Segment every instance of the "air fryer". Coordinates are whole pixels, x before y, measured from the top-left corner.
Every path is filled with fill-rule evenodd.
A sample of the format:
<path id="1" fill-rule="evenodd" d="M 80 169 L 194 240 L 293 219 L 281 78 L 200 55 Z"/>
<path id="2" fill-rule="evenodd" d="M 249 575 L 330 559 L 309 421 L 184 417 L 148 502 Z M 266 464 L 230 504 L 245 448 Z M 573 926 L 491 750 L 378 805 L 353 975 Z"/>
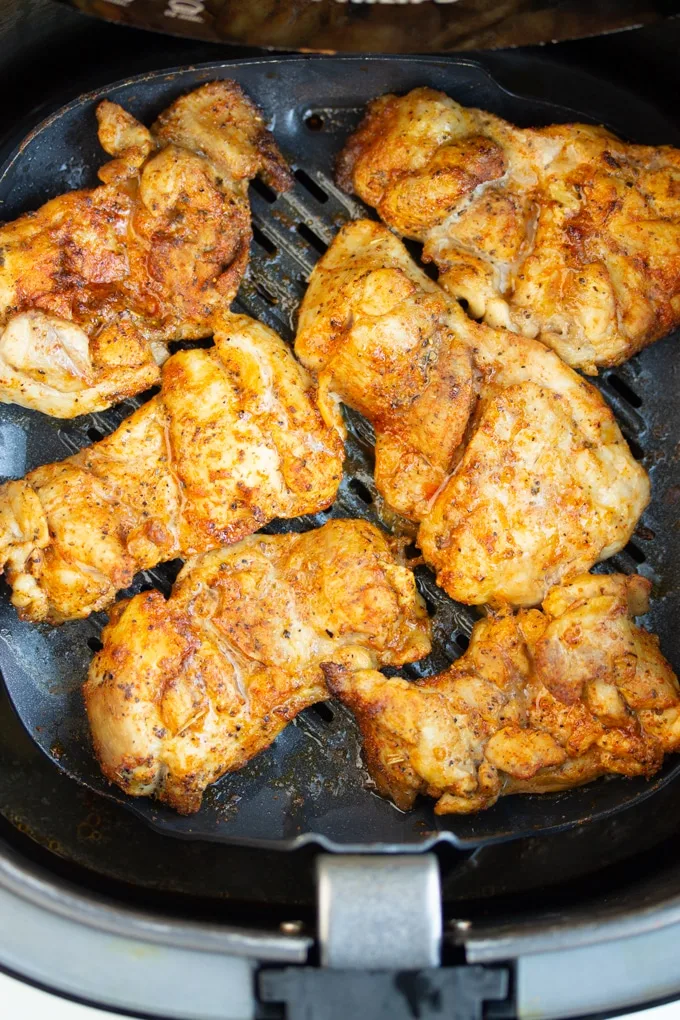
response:
<path id="1" fill-rule="evenodd" d="M 93 764 L 77 689 L 103 620 L 69 624 L 55 635 L 18 622 L 5 593 L 0 608 L 0 664 L 5 682 L 0 695 L 0 892 L 83 930 L 247 961 L 251 1016 L 350 1016 L 401 1015 L 514 1016 L 523 994 L 514 960 L 525 952 L 567 950 L 671 923 L 680 880 L 675 854 L 679 759 L 671 756 L 654 781 L 607 780 L 560 795 L 508 798 L 482 815 L 438 821 L 424 801 L 411 815 L 401 814 L 365 787 L 354 724 L 337 705 L 308 710 L 259 761 L 216 785 L 200 815 L 186 820 L 150 803 L 131 802 L 106 784 Z M 679 144 L 680 130 L 674 103 L 679 75 L 675 59 L 680 25 L 671 22 L 616 36 L 545 48 L 467 54 L 463 57 L 277 57 L 164 38 L 94 21 L 49 4 L 36 2 L 5 28 L 3 151 L 0 197 L 7 220 L 62 190 L 88 183 L 98 163 L 92 112 L 98 94 L 118 99 L 145 119 L 196 82 L 235 76 L 275 119 L 277 138 L 293 165 L 297 183 L 291 198 L 276 198 L 260 185 L 251 194 L 255 232 L 251 268 L 238 305 L 290 338 L 305 277 L 341 222 L 359 207 L 332 184 L 332 159 L 371 96 L 427 83 L 523 124 L 574 119 L 598 122 L 637 142 Z M 680 668 L 675 577 L 680 567 L 679 493 L 673 466 L 680 440 L 674 343 L 672 335 L 598 380 L 635 454 L 651 473 L 655 496 L 632 541 L 610 566 L 651 577 L 656 593 L 648 622 L 676 670 Z M 65 424 L 3 406 L 0 415 L 0 468 L 6 477 L 84 445 L 115 420 L 106 414 Z M 419 585 L 435 617 L 435 653 L 417 670 L 435 671 L 462 652 L 474 617 L 439 593 L 426 569 L 419 568 Z M 359 418 L 350 421 L 349 471 L 332 514 L 375 518 L 370 436 Z M 104 966 L 92 934 L 92 971 L 80 986 L 51 974 L 49 958 L 34 967 L 3 953 L 0 932 L 0 964 L 75 997 L 96 998 L 96 967 Z M 103 1004 L 149 1015 L 192 1016 L 139 990 L 130 998 L 101 995 Z M 163 569 L 138 579 L 135 587 L 169 585 Z M 18 162 L 12 163 L 12 149 L 31 131 Z M 657 985 L 639 989 L 640 1001 L 658 996 Z M 17 434 L 28 436 L 22 461 Z M 408 909 L 412 926 L 399 935 Z M 35 955 L 51 952 L 36 940 Z M 342 899 L 353 908 L 343 921 Z"/>

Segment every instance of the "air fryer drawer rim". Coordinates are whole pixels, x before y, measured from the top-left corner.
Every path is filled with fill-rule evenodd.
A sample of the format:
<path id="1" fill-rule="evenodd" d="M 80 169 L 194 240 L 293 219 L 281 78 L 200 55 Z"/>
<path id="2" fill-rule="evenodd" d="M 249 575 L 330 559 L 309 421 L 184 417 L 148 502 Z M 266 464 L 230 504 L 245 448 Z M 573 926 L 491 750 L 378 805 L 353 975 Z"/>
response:
<path id="1" fill-rule="evenodd" d="M 205 952 L 214 952 L 285 963 L 303 963 L 314 940 L 309 935 L 285 935 L 269 931 L 194 921 L 130 907 L 94 893 L 84 894 L 71 882 L 51 875 L 47 869 L 26 860 L 4 840 L 0 840 L 0 888 L 37 906 L 44 911 L 110 934 L 124 934 L 146 942 Z M 0 963 L 3 934 L 0 929 Z"/>

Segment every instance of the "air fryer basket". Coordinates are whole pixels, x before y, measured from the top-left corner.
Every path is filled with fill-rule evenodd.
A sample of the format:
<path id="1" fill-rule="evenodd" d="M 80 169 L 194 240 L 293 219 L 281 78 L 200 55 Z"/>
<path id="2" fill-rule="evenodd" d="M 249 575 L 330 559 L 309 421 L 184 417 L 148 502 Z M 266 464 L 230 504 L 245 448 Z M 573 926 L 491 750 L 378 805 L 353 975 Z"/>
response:
<path id="1" fill-rule="evenodd" d="M 226 776 L 209 791 L 200 814 L 186 819 L 150 801 L 128 799 L 103 779 L 93 757 L 79 690 L 104 620 L 103 614 L 57 628 L 20 623 L 5 591 L 0 606 L 0 667 L 14 707 L 31 736 L 57 767 L 91 790 L 120 802 L 163 834 L 199 839 L 289 849 L 312 841 L 332 849 L 421 849 L 443 839 L 462 849 L 561 829 L 614 814 L 652 795 L 678 774 L 680 762 L 671 756 L 653 781 L 608 779 L 562 794 L 505 798 L 488 811 L 469 817 L 436 818 L 426 800 L 406 815 L 375 794 L 362 765 L 357 731 L 349 714 L 334 702 L 307 710 L 282 733 L 273 746 L 240 772 Z M 93 184 L 103 157 L 96 138 L 94 108 L 101 97 L 113 98 L 147 123 L 178 94 L 217 77 L 235 77 L 262 106 L 297 177 L 294 192 L 278 197 L 257 181 L 251 191 L 255 235 L 250 269 L 239 294 L 238 307 L 293 339 L 296 312 L 309 273 L 343 221 L 368 211 L 337 188 L 332 179 L 333 158 L 372 96 L 425 84 L 442 89 L 464 103 L 488 109 L 522 125 L 579 119 L 600 122 L 636 142 L 680 144 L 679 130 L 641 102 L 632 102 L 612 88 L 597 93 L 597 108 L 575 110 L 507 92 L 480 65 L 466 60 L 363 58 L 289 58 L 284 60 L 223 63 L 137 77 L 79 98 L 38 126 L 7 161 L 0 175 L 0 196 L 5 220 L 33 208 L 60 191 Z M 680 537 L 676 524 L 680 487 L 673 484 L 673 466 L 680 449 L 680 422 L 675 407 L 677 384 L 673 338 L 669 338 L 598 380 L 634 452 L 652 474 L 653 500 L 628 548 L 601 568 L 643 573 L 655 583 L 655 599 L 648 621 L 677 670 L 680 656 L 673 634 L 679 599 L 669 582 L 679 567 Z M 137 404 L 129 401 L 107 412 L 63 423 L 13 406 L 0 406 L 0 470 L 4 477 L 17 477 L 39 464 L 62 458 L 112 430 Z M 332 517 L 357 516 L 381 523 L 381 507 L 372 480 L 372 435 L 366 421 L 350 413 L 347 470 L 335 505 L 326 513 L 271 525 L 266 531 L 304 530 Z M 454 603 L 437 588 L 430 570 L 419 566 L 416 578 L 433 617 L 435 639 L 433 655 L 403 672 L 411 678 L 442 670 L 464 650 L 475 616 L 470 609 Z M 140 574 L 130 592 L 155 586 L 168 594 L 177 564 Z"/>

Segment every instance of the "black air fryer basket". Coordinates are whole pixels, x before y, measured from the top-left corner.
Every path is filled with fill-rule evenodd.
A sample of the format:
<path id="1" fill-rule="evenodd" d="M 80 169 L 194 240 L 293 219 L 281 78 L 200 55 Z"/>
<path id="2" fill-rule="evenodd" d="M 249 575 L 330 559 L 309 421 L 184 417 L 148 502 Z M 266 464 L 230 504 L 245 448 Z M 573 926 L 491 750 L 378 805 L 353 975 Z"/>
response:
<path id="1" fill-rule="evenodd" d="M 315 903 L 312 859 L 323 850 L 413 852 L 432 848 L 440 860 L 445 917 L 472 917 L 476 925 L 537 915 L 538 901 L 554 927 L 582 904 L 592 918 L 640 906 L 634 876 L 646 880 L 646 901 L 661 900 L 680 886 L 673 869 L 680 759 L 671 756 L 654 780 L 607 779 L 563 794 L 503 798 L 493 809 L 468 817 L 435 818 L 428 800 L 405 815 L 373 792 L 363 767 L 356 727 L 347 713 L 334 701 L 308 710 L 249 766 L 214 785 L 198 815 L 185 819 L 150 801 L 129 799 L 102 779 L 92 754 L 79 691 L 105 619 L 104 615 L 56 628 L 20 623 L 4 587 L 0 604 L 0 665 L 8 696 L 0 689 L 0 880 L 5 859 L 18 869 L 33 859 L 88 891 L 191 918 L 193 923 L 219 919 L 267 929 L 292 916 L 311 923 Z M 277 197 L 259 182 L 250 189 L 255 232 L 250 268 L 238 297 L 238 309 L 264 321 L 290 341 L 308 273 L 345 219 L 372 214 L 333 184 L 332 161 L 372 96 L 427 84 L 523 125 L 580 120 L 601 123 L 633 142 L 680 145 L 680 131 L 668 95 L 656 103 L 652 70 L 636 88 L 608 84 L 549 55 L 521 51 L 468 58 L 300 57 L 224 61 L 147 74 L 106 85 L 129 71 L 211 56 L 210 48 L 125 34 L 124 30 L 87 22 L 77 39 L 105 41 L 101 60 L 86 46 L 71 50 L 75 78 L 68 90 L 48 94 L 26 75 L 22 119 L 7 125 L 15 145 L 0 172 L 1 217 L 9 220 L 62 191 L 96 183 L 96 170 L 105 158 L 96 140 L 94 108 L 103 95 L 120 103 L 147 123 L 178 94 L 217 77 L 234 77 L 263 108 L 297 179 L 293 192 Z M 679 619 L 680 491 L 675 468 L 680 449 L 679 382 L 676 340 L 670 336 L 598 380 L 635 455 L 652 475 L 653 500 L 627 549 L 599 569 L 642 573 L 654 583 L 652 609 L 644 624 L 660 635 L 661 647 L 676 671 L 680 671 Z M 0 477 L 17 477 L 39 464 L 61 459 L 112 430 L 137 405 L 132 401 L 106 412 L 65 423 L 9 405 L 0 406 Z M 331 516 L 358 516 L 381 523 L 372 476 L 372 435 L 365 421 L 350 413 L 347 469 L 337 502 L 328 513 L 272 525 L 266 531 L 315 528 Z M 426 568 L 418 567 L 417 582 L 433 616 L 435 644 L 430 658 L 403 671 L 409 678 L 438 672 L 464 651 L 475 614 L 445 597 Z M 139 576 L 130 592 L 156 587 L 168 593 L 174 571 L 162 567 Z M 610 48 L 625 55 L 631 43 L 623 37 Z M 45 52 L 46 68 L 62 58 Z"/>
<path id="2" fill-rule="evenodd" d="M 273 746 L 239 772 L 225 777 L 211 788 L 198 815 L 186 818 L 148 800 L 124 797 L 102 777 L 91 750 L 80 690 L 105 617 L 101 615 L 55 627 L 22 623 L 6 598 L 0 603 L 0 666 L 15 709 L 32 736 L 58 768 L 96 792 L 114 798 L 164 834 L 289 849 L 311 841 L 332 849 L 420 850 L 443 838 L 462 849 L 577 825 L 630 807 L 660 789 L 680 772 L 680 760 L 671 757 L 654 780 L 610 778 L 559 794 L 508 797 L 478 815 L 436 817 L 428 800 L 406 814 L 375 794 L 363 767 L 357 731 L 349 712 L 331 703 L 309 709 L 281 734 Z M 502 88 L 484 68 L 467 60 L 373 58 L 303 58 L 210 65 L 142 76 L 78 98 L 37 127 L 9 159 L 0 176 L 0 200 L 8 219 L 37 206 L 55 193 L 93 184 L 102 158 L 96 135 L 95 106 L 105 95 L 148 123 L 179 94 L 217 77 L 235 77 L 265 111 L 297 178 L 295 190 L 279 197 L 258 180 L 252 187 L 254 238 L 251 264 L 238 298 L 239 309 L 267 323 L 289 340 L 294 336 L 296 313 L 311 269 L 344 221 L 369 212 L 333 182 L 334 158 L 371 98 L 425 84 L 441 89 L 465 104 L 482 107 L 521 125 L 592 119 L 637 142 L 680 142 L 680 132 L 639 104 L 622 106 L 616 93 L 601 96 L 598 108 L 584 111 L 521 96 Z M 655 498 L 627 548 L 603 568 L 644 573 L 656 583 L 660 595 L 670 564 L 680 549 L 680 535 L 667 525 L 663 487 L 670 475 L 664 468 L 680 440 L 680 422 L 673 423 L 675 396 L 671 378 L 672 337 L 598 380 L 635 454 L 654 468 Z M 111 431 L 138 404 L 131 400 L 109 411 L 65 423 L 10 405 L 0 406 L 0 428 L 6 447 L 5 475 L 20 475 L 39 464 L 63 458 Z M 325 513 L 270 525 L 268 531 L 301 530 L 319 526 L 330 517 L 362 517 L 380 524 L 380 504 L 373 482 L 372 430 L 362 418 L 347 414 L 350 429 L 345 476 L 334 506 Z M 434 650 L 427 659 L 403 670 L 408 677 L 427 676 L 444 668 L 465 649 L 474 620 L 473 611 L 450 600 L 435 584 L 432 572 L 418 567 L 418 583 L 433 618 Z M 672 656 L 673 598 L 656 598 L 650 622 Z M 155 586 L 168 593 L 177 569 L 161 567 L 138 576 L 132 592 Z"/>

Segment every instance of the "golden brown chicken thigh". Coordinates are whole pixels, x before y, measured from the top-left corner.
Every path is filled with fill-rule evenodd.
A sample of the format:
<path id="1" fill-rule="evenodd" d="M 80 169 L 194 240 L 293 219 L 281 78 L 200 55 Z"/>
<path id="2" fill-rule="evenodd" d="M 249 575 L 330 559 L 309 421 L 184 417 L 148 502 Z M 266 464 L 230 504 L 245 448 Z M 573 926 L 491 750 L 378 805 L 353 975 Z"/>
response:
<path id="1" fill-rule="evenodd" d="M 115 606 L 103 635 L 103 649 L 93 659 L 84 693 L 96 751 L 105 775 L 132 796 L 155 796 L 185 814 L 199 809 L 204 788 L 225 773 L 239 768 L 267 746 L 300 710 L 328 696 L 320 663 L 342 664 L 348 670 L 413 662 L 430 652 L 429 620 L 411 572 L 397 562 L 390 539 L 369 523 L 353 520 L 334 520 L 317 530 L 302 534 L 252 536 L 235 545 L 198 556 L 185 565 L 167 602 L 159 592 L 144 593 Z"/>
<path id="2" fill-rule="evenodd" d="M 300 311 L 295 351 L 305 366 L 318 374 L 320 407 L 329 422 L 335 421 L 338 398 L 361 413 L 376 427 L 376 483 L 389 505 L 408 518 L 419 520 L 432 497 L 446 479 L 463 436 L 473 404 L 473 367 L 470 349 L 449 326 L 450 305 L 442 291 L 421 272 L 392 234 L 380 225 L 364 219 L 345 225 L 312 273 Z"/>
<path id="3" fill-rule="evenodd" d="M 539 603 L 551 586 L 569 580 L 625 547 L 650 497 L 649 479 L 643 468 L 634 460 L 611 411 L 598 391 L 537 341 L 461 321 L 461 332 L 467 327 L 480 377 L 479 396 L 460 461 L 421 521 L 417 540 L 427 561 L 436 570 L 438 583 L 454 598 L 469 604 L 491 603 L 530 606 Z"/>
<path id="4" fill-rule="evenodd" d="M 214 349 L 177 352 L 164 365 L 161 392 L 140 408 L 111 435 L 65 461 L 35 469 L 23 479 L 0 486 L 0 564 L 13 590 L 12 601 L 25 619 L 57 623 L 87 615 L 108 606 L 138 571 L 179 556 L 184 557 L 239 540 L 273 519 L 317 512 L 333 502 L 342 473 L 343 447 L 337 431 L 325 425 L 316 406 L 313 382 L 275 332 L 245 316 L 226 316 L 216 328 Z"/>
<path id="5" fill-rule="evenodd" d="M 539 342 L 477 324 L 413 263 L 402 243 L 382 225 L 364 220 L 346 225 L 313 271 L 301 310 L 296 352 L 306 366 L 318 374 L 321 410 L 331 422 L 338 398 L 360 411 L 376 425 L 376 486 L 391 507 L 420 524 L 418 543 L 445 591 L 461 602 L 537 605 L 552 585 L 575 576 L 625 546 L 649 498 L 649 478 L 633 458 L 611 412 L 598 391 Z"/>
<path id="6" fill-rule="evenodd" d="M 424 243 L 423 258 L 438 265 L 442 287 L 468 303 L 472 316 L 543 341 L 570 364 L 589 373 L 618 364 L 680 324 L 680 149 L 626 144 L 603 128 L 577 124 L 522 130 L 484 111 L 462 107 L 443 93 L 421 87 L 402 97 L 387 95 L 374 101 L 356 133 L 351 137 L 339 161 L 339 182 L 376 208 L 383 220 L 400 233 Z"/>
<path id="7" fill-rule="evenodd" d="M 106 100 L 97 107 L 100 143 L 114 159 L 99 170 L 103 184 L 94 189 L 70 192 L 0 228 L 0 398 L 64 418 L 103 409 L 158 382 L 167 341 L 210 337 L 218 316 L 228 309 L 246 268 L 251 234 L 247 181 L 259 173 L 281 191 L 290 186 L 291 177 L 259 112 L 234 81 L 209 83 L 175 101 L 149 130 L 118 106 Z"/>
<path id="8" fill-rule="evenodd" d="M 443 674 L 417 682 L 387 677 L 375 671 L 351 672 L 336 664 L 325 668 L 329 689 L 355 713 L 363 736 L 367 765 L 380 792 L 391 797 L 403 809 L 410 808 L 419 792 L 437 798 L 436 813 L 467 813 L 491 806 L 502 794 L 557 791 L 584 783 L 606 774 L 651 776 L 661 765 L 665 753 L 680 749 L 680 685 L 659 649 L 657 637 L 634 625 L 633 618 L 647 611 L 650 583 L 641 577 L 582 575 L 567 586 L 552 588 L 540 610 L 519 611 L 518 615 L 484 619 L 475 625 L 468 651 Z"/>

